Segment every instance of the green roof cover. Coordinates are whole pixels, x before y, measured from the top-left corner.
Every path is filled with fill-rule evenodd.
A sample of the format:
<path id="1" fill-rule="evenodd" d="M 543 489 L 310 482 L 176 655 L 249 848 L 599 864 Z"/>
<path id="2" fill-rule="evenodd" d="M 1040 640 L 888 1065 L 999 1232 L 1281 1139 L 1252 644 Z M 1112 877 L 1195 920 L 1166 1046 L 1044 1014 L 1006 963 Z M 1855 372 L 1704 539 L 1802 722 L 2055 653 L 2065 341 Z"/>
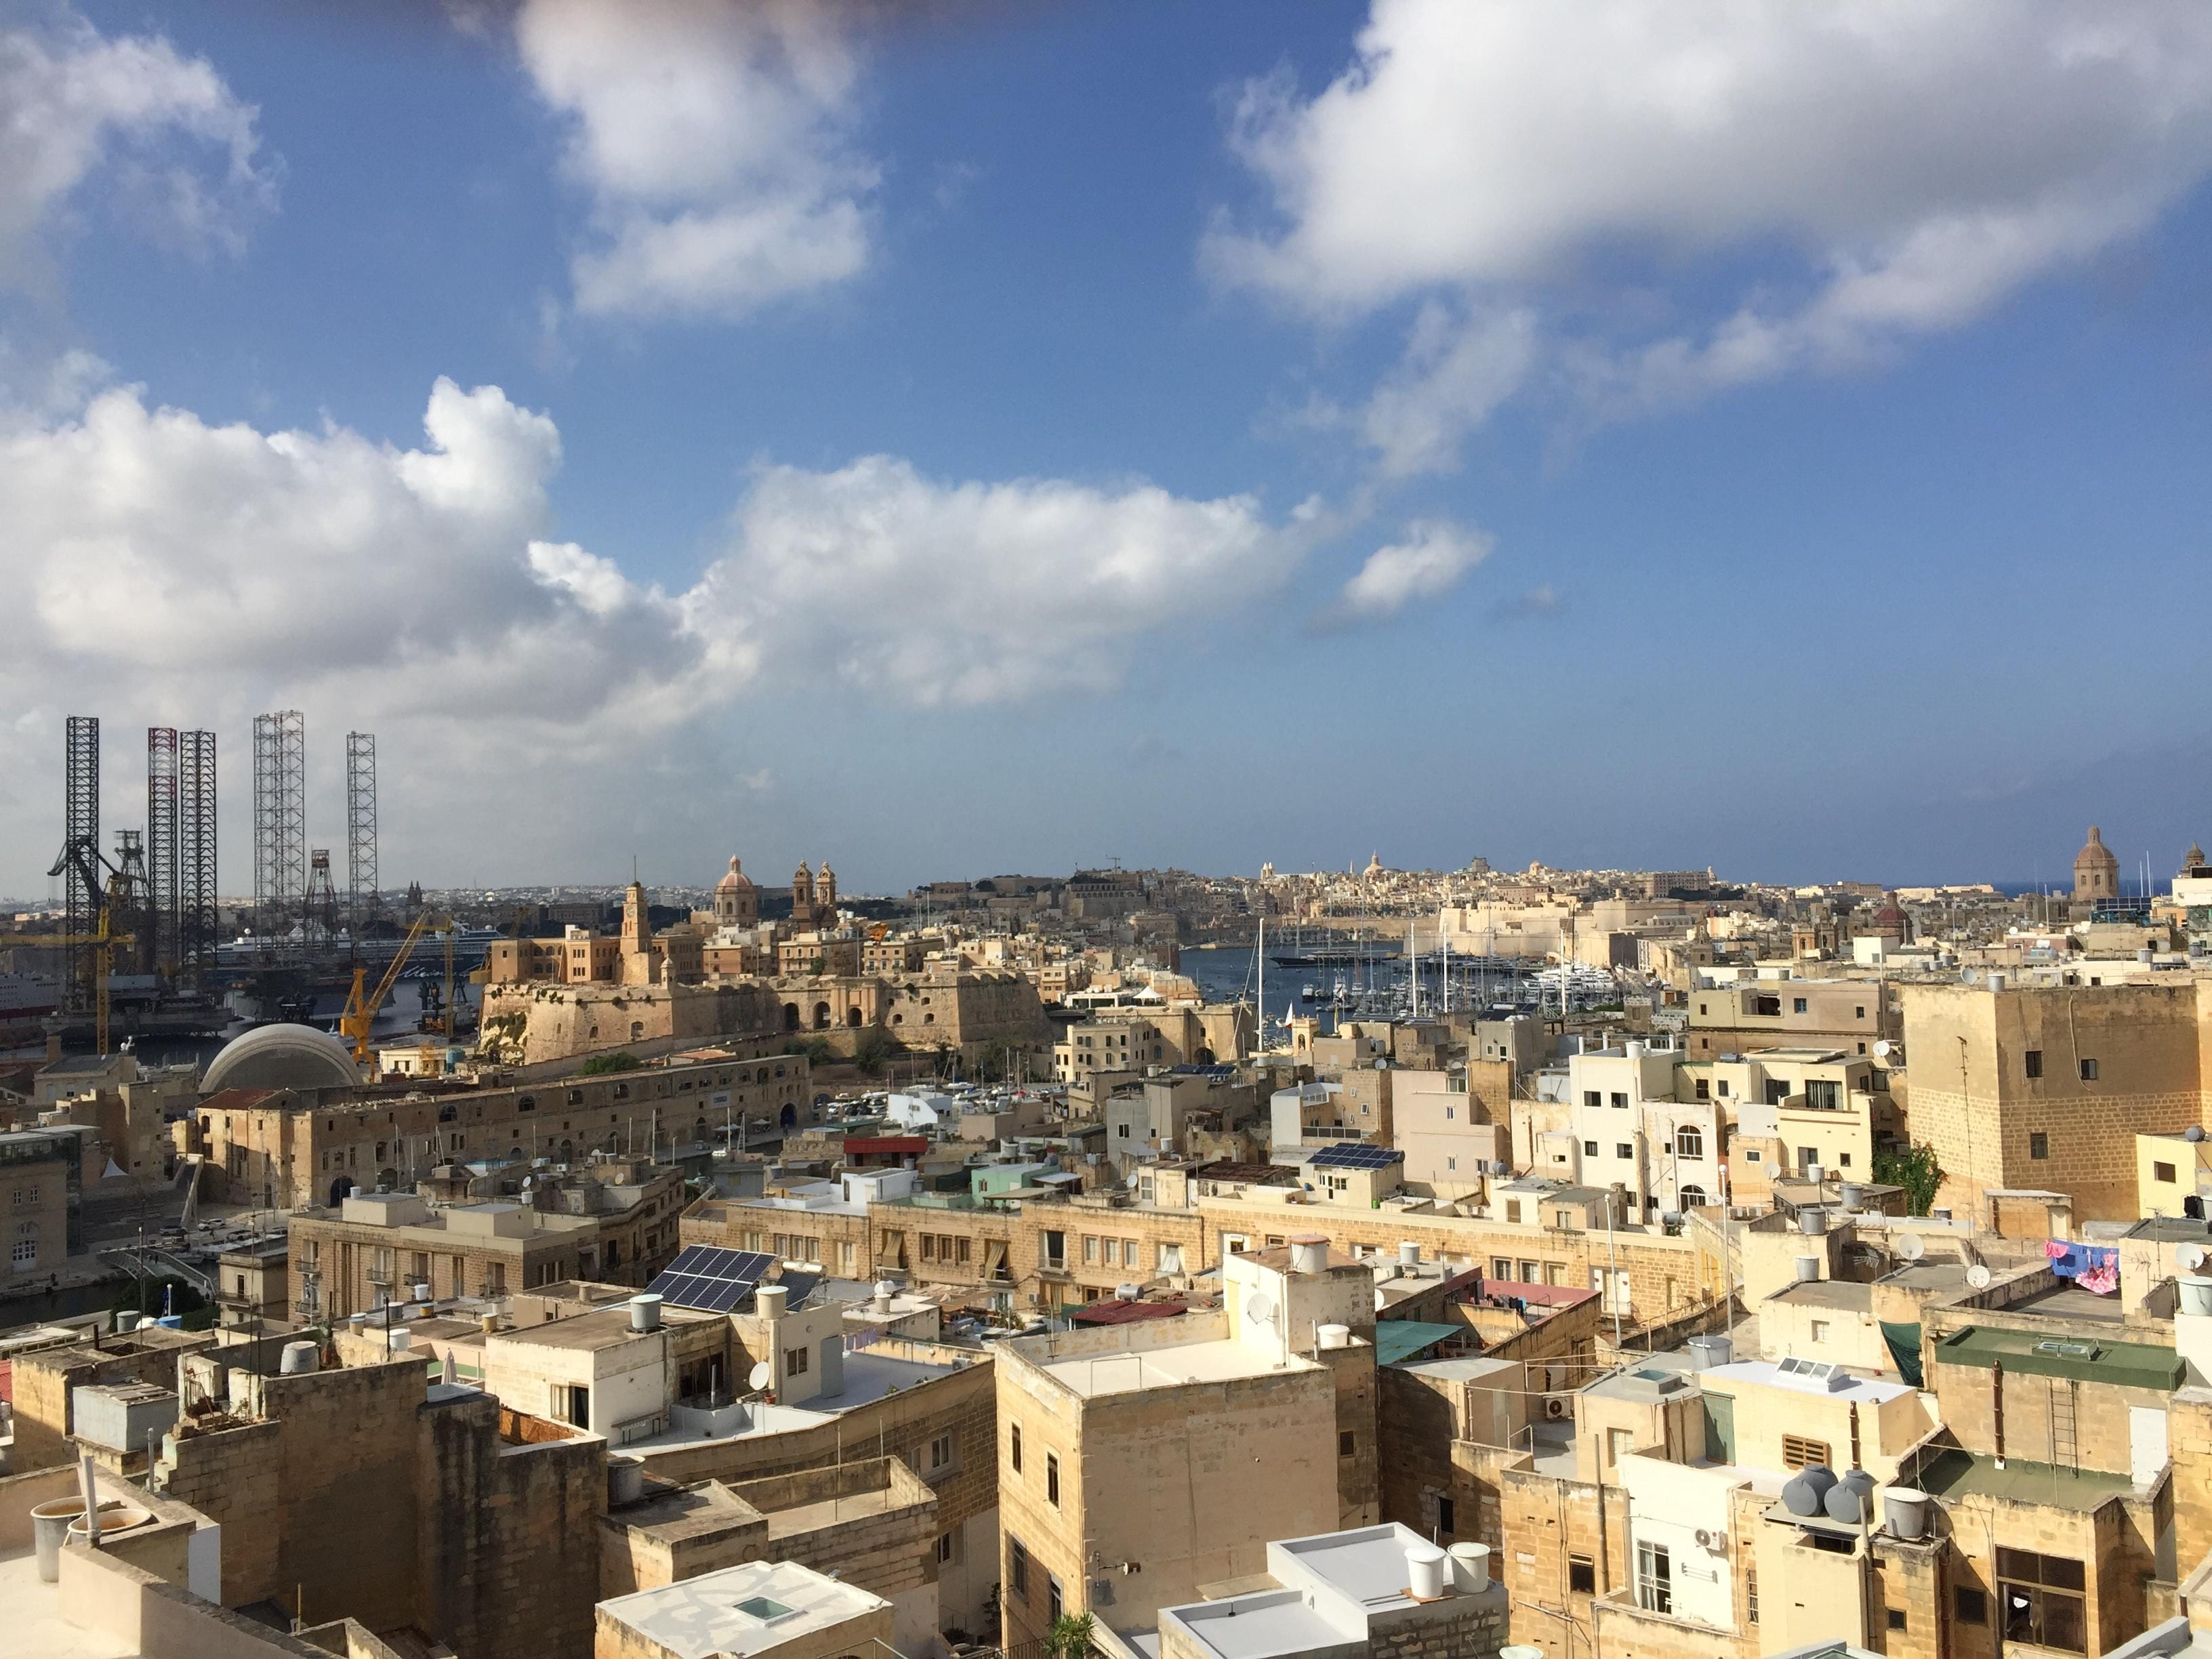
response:
<path id="1" fill-rule="evenodd" d="M 1985 1369 L 2000 1361 L 2007 1371 L 2060 1377 L 2122 1387 L 2171 1391 L 2181 1386 L 2185 1373 L 2183 1363 L 2171 1348 L 2078 1334 L 2051 1335 L 2005 1328 L 1975 1326 L 1953 1333 L 1938 1342 L 1933 1355 L 1938 1362 Z"/>
<path id="2" fill-rule="evenodd" d="M 1398 1364 L 1419 1355 L 1449 1337 L 1470 1334 L 1466 1326 L 1401 1320 L 1381 1320 L 1376 1323 L 1375 1344 L 1377 1365 Z"/>

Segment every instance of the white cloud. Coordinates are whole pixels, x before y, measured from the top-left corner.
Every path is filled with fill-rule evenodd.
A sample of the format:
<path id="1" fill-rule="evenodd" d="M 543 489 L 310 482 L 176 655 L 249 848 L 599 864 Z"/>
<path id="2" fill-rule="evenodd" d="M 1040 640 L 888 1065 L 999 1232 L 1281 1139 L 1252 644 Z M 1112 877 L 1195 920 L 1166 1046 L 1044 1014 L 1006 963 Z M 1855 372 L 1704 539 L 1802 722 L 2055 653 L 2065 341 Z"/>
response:
<path id="1" fill-rule="evenodd" d="M 1469 319 L 1433 301 L 1421 309 L 1401 363 L 1371 394 L 1360 416 L 1362 441 L 1376 453 L 1378 470 L 1388 478 L 1449 470 L 1455 464 L 1458 441 L 1518 389 L 1535 362 L 1537 349 L 1534 313 L 1523 307 Z"/>
<path id="2" fill-rule="evenodd" d="M 106 38 L 75 12 L 56 9 L 40 21 L 0 27 L 0 282 L 23 283 L 43 276 L 40 232 L 100 172 L 115 191 L 118 216 L 141 234 L 185 251 L 236 250 L 254 218 L 274 205 L 276 171 L 259 152 L 255 106 L 239 100 L 206 58 L 186 56 L 156 34 Z"/>
<path id="3" fill-rule="evenodd" d="M 1729 0 L 1632 0 L 1567 8 L 1498 0 L 1375 0 L 1351 65 L 1309 99 L 1278 75 L 1243 89 L 1232 142 L 1267 191 L 1272 223 L 1217 226 L 1204 251 L 1214 272 L 1322 315 L 1358 315 L 1407 296 L 1453 291 L 1468 296 L 1471 331 L 1492 330 L 1501 309 L 1546 301 L 1577 319 L 1573 377 L 1623 410 L 1801 369 L 1860 363 L 1914 335 L 1960 325 L 2031 281 L 2140 231 L 2212 168 L 2212 9 L 2132 0 L 2087 9 L 2055 0 L 1884 0 L 1849 7 L 1772 6 Z M 1416 422 L 1412 447 L 1377 444 L 1383 459 L 1449 466 L 1450 448 L 1421 437 L 1445 428 Z M 1655 330 L 1607 319 L 1631 288 L 1678 313 Z M 1401 380 L 1454 352 L 1417 328 Z"/>
<path id="4" fill-rule="evenodd" d="M 1110 490 L 1058 480 L 948 483 L 926 478 L 902 459 L 873 455 L 826 473 L 774 465 L 757 470 L 733 520 L 730 550 L 690 600 L 695 623 L 708 636 L 743 641 L 779 676 L 823 660 L 846 684 L 921 706 L 977 704 L 1113 682 L 1139 638 L 1229 611 L 1279 583 L 1303 553 L 1313 515 L 1301 509 L 1288 529 L 1273 526 L 1249 495 L 1200 501 L 1140 483 Z"/>
<path id="5" fill-rule="evenodd" d="M 1492 551 L 1493 541 L 1488 535 L 1443 520 L 1419 520 L 1407 526 L 1404 541 L 1376 549 L 1342 588 L 1337 622 L 1376 623 L 1393 617 L 1415 601 L 1437 599 L 1450 592 Z"/>
<path id="6" fill-rule="evenodd" d="M 636 0 L 619 7 L 597 0 L 525 0 L 514 21 L 522 62 L 543 99 L 571 123 L 565 167 L 592 196 L 591 237 L 571 262 L 575 307 L 586 313 L 737 317 L 780 298 L 834 284 L 858 274 L 866 265 L 876 167 L 857 148 L 858 69 L 846 7 L 795 0 Z"/>
<path id="7" fill-rule="evenodd" d="M 1060 480 L 939 483 L 894 457 L 870 457 L 831 471 L 760 466 L 736 505 L 726 547 L 684 592 L 669 592 L 556 533 L 548 489 L 562 457 L 555 422 L 488 386 L 468 391 L 441 379 L 428 396 L 420 447 L 401 449 L 338 425 L 270 433 L 152 404 L 137 386 L 100 390 L 58 412 L 46 383 L 0 408 L 0 612 L 14 620 L 0 679 L 0 890 L 37 892 L 56 810 L 47 789 L 65 714 L 100 713 L 125 734 L 148 722 L 211 726 L 234 757 L 253 712 L 295 706 L 309 714 L 312 787 L 331 786 L 326 745 L 346 728 L 375 731 L 415 814 L 435 813 L 447 856 L 485 836 L 554 859 L 627 828 L 640 769 L 681 763 L 696 728 L 751 696 L 842 690 L 869 705 L 972 705 L 1112 684 L 1145 640 L 1230 612 L 1281 580 L 1323 522 L 1306 507 L 1273 524 L 1249 496 L 1188 500 L 1140 481 L 1107 489 Z M 756 762 L 701 786 L 765 795 L 775 774 Z M 127 793 L 131 738 L 111 746 Z"/>

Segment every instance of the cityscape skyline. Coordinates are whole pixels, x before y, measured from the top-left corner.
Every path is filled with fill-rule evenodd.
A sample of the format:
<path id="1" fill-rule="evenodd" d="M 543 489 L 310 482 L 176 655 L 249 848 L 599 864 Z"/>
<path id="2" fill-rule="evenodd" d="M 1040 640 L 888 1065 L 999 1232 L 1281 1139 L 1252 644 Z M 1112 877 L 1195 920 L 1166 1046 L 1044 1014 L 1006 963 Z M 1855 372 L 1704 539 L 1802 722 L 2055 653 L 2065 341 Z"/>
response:
<path id="1" fill-rule="evenodd" d="M 229 802 L 253 713 L 307 711 L 311 823 L 338 823 L 337 741 L 349 728 L 382 735 L 390 866 L 443 883 L 491 836 L 516 876 L 578 879 L 637 854 L 665 868 L 835 847 L 858 881 L 891 889 L 964 865 L 1324 863 L 1337 844 L 1399 846 L 1401 861 L 1713 862 L 1785 878 L 2052 879 L 2089 821 L 2162 867 L 2212 819 L 2212 768 L 2145 679 L 2200 672 L 2203 648 L 2142 632 L 2145 617 L 2204 602 L 2212 326 L 2191 283 L 2212 228 L 2212 40 L 2189 15 L 2123 7 L 2106 37 L 2076 37 L 2062 10 L 1929 7 L 1888 36 L 1824 22 L 1625 9 L 1565 118 L 1528 90 L 1563 54 L 1538 13 L 1391 3 L 1194 19 L 664 4 L 611 41 L 598 6 L 534 1 L 381 22 L 246 8 L 27 7 L 7 23 L 9 93 L 40 113 L 0 198 L 0 500 L 18 532 L 0 594 L 21 625 L 0 684 L 0 887 L 36 895 L 54 852 L 62 718 L 217 728 Z M 1653 115 L 1648 64 L 1707 64 L 1686 123 Z M 1791 91 L 1820 75 L 1823 128 L 1798 130 Z"/>

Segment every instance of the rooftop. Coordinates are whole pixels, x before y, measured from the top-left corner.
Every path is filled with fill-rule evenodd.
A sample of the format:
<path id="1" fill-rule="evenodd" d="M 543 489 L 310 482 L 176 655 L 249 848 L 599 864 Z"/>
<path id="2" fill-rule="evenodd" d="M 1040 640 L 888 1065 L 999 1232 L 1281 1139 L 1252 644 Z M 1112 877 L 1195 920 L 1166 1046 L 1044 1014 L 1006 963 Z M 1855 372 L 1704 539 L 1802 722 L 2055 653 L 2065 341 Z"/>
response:
<path id="1" fill-rule="evenodd" d="M 2008 1372 L 2033 1374 L 2125 1387 L 2171 1391 L 2182 1386 L 2186 1369 L 2172 1348 L 2090 1337 L 2050 1336 L 2039 1332 L 1975 1325 L 1950 1334 L 1936 1345 L 1933 1357 L 1939 1363 L 1988 1369 L 2000 1361 Z"/>
<path id="2" fill-rule="evenodd" d="M 1916 1391 L 1900 1382 L 1860 1376 L 1830 1367 L 1818 1376 L 1798 1370 L 1784 1370 L 1785 1364 L 1802 1367 L 1805 1362 L 1740 1361 L 1712 1368 L 1700 1375 L 1708 1382 L 1735 1382 L 1792 1389 L 1859 1403 L 1877 1405 Z"/>
<path id="3" fill-rule="evenodd" d="M 1311 1361 L 1292 1355 L 1286 1363 L 1232 1340 L 1214 1340 L 1133 1352 L 1108 1352 L 1094 1356 L 1037 1359 L 1040 1369 L 1079 1395 L 1091 1398 L 1154 1389 L 1262 1376 L 1279 1372 L 1322 1370 Z"/>
<path id="4" fill-rule="evenodd" d="M 1915 1480 L 1918 1488 L 1942 1500 L 1980 1494 L 2017 1503 L 2042 1504 L 2084 1511 L 2094 1510 L 2115 1496 L 2129 1493 L 2134 1489 L 2130 1476 L 2093 1470 L 2075 1470 L 2008 1457 L 2001 1468 L 1994 1458 L 1953 1449 L 1924 1465 Z"/>
<path id="5" fill-rule="evenodd" d="M 2007 1305 L 2007 1312 L 2032 1314 L 2072 1322 L 2118 1324 L 2124 1322 L 2124 1311 L 2118 1297 L 2087 1291 L 2074 1283 L 2063 1280 L 2051 1287 L 2033 1293 Z"/>
<path id="6" fill-rule="evenodd" d="M 742 1659 L 890 1607 L 888 1601 L 795 1562 L 752 1562 L 599 1603 L 599 1612 L 684 1659 L 710 1659 L 710 1656 L 726 1655 Z"/>
<path id="7" fill-rule="evenodd" d="M 1851 1281 L 1824 1279 L 1794 1283 L 1768 1299 L 1792 1304 L 1869 1312 L 1872 1301 L 1872 1287 L 1870 1284 Z"/>

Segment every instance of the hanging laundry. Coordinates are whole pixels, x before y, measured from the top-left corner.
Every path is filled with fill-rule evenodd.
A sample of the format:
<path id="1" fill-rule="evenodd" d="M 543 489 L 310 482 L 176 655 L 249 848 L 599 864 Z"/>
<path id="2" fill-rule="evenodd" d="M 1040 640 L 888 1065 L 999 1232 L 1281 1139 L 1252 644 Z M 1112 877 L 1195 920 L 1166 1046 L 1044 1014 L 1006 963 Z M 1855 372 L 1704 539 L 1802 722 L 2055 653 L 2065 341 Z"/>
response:
<path id="1" fill-rule="evenodd" d="M 2047 1240 L 2045 1249 L 2056 1276 L 2073 1279 L 2079 1287 L 2103 1296 L 2116 1293 L 2118 1287 L 2118 1255 L 2116 1249 L 2087 1245 L 2069 1241 Z"/>

